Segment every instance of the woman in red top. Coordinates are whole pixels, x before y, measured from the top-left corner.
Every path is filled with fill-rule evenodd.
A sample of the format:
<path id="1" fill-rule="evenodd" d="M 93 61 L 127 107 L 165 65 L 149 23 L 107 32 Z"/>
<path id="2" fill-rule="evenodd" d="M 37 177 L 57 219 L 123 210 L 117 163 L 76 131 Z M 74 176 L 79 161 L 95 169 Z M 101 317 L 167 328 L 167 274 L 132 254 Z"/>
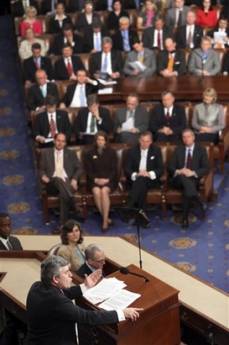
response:
<path id="1" fill-rule="evenodd" d="M 217 11 L 211 7 L 211 0 L 203 0 L 202 6 L 199 8 L 198 8 L 196 13 L 197 17 L 196 24 L 202 27 L 203 28 L 214 28 L 217 24 L 218 20 L 217 15 Z"/>
<path id="2" fill-rule="evenodd" d="M 19 28 L 19 32 L 22 37 L 24 37 L 27 29 L 30 28 L 31 28 L 36 36 L 41 35 L 43 32 L 42 22 L 36 18 L 37 12 L 36 8 L 32 6 L 29 6 L 26 10 L 26 14 L 25 18 L 20 24 Z"/>

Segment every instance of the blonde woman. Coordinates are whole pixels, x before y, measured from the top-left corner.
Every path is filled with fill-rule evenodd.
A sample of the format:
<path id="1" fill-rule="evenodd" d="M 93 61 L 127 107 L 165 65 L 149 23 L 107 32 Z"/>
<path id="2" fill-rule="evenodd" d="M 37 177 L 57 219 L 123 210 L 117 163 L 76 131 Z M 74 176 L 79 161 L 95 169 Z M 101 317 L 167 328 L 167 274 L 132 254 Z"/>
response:
<path id="1" fill-rule="evenodd" d="M 26 8 L 25 19 L 22 21 L 21 22 L 19 26 L 19 30 L 20 36 L 25 37 L 26 33 L 26 31 L 28 28 L 32 29 L 35 35 L 37 36 L 43 34 L 43 31 L 42 22 L 36 18 L 37 14 L 37 11 L 35 7 L 31 6 L 30 6 Z"/>
<path id="2" fill-rule="evenodd" d="M 154 2 L 153 0 L 146 0 L 144 6 L 137 19 L 137 28 L 138 30 L 142 30 L 153 26 L 155 19 L 155 18 L 157 11 L 157 7 Z"/>

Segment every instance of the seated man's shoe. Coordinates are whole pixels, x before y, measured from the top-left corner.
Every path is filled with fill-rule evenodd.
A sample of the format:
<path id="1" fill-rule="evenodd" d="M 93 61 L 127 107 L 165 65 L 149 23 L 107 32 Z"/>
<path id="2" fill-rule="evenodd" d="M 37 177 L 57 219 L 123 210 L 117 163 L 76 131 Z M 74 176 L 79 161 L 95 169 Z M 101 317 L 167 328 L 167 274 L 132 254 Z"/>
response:
<path id="1" fill-rule="evenodd" d="M 144 228 L 148 228 L 150 224 L 150 220 L 143 209 L 141 209 L 140 211 L 139 209 L 138 218 L 139 216 L 138 222 L 139 220 L 139 225 L 143 227 Z"/>
<path id="2" fill-rule="evenodd" d="M 184 217 L 182 220 L 181 226 L 183 229 L 187 229 L 189 226 L 189 222 L 188 218 Z"/>

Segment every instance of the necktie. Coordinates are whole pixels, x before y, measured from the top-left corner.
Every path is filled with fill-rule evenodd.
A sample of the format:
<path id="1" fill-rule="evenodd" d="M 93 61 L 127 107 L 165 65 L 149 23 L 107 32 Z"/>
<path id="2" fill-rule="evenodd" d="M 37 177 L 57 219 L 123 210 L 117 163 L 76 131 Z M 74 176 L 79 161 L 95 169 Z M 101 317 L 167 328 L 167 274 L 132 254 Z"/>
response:
<path id="1" fill-rule="evenodd" d="M 143 51 L 141 52 L 139 52 L 138 55 L 138 61 L 142 63 L 143 63 L 144 59 L 144 55 Z"/>
<path id="2" fill-rule="evenodd" d="M 98 51 L 102 50 L 101 49 L 100 44 L 99 33 L 96 33 L 95 36 L 95 47 L 94 48 Z"/>
<path id="3" fill-rule="evenodd" d="M 50 121 L 50 132 L 53 139 L 56 133 L 56 124 L 53 117 L 53 114 L 51 114 Z"/>
<path id="4" fill-rule="evenodd" d="M 158 49 L 161 49 L 161 35 L 160 31 L 158 31 L 157 36 L 157 45 Z"/>
<path id="5" fill-rule="evenodd" d="M 13 250 L 13 247 L 10 242 L 9 239 L 8 239 L 6 243 L 8 250 Z"/>
<path id="6" fill-rule="evenodd" d="M 95 133 L 96 127 L 96 120 L 95 116 L 92 115 L 91 119 L 90 128 L 90 133 Z"/>
<path id="7" fill-rule="evenodd" d="M 192 165 L 192 158 L 191 149 L 188 149 L 188 152 L 186 162 L 186 168 L 191 169 Z"/>
<path id="8" fill-rule="evenodd" d="M 170 113 L 168 108 L 167 111 L 165 115 L 166 121 L 169 122 L 170 120 Z"/>
<path id="9" fill-rule="evenodd" d="M 190 49 L 191 48 L 192 42 L 192 30 L 190 26 L 189 29 L 187 40 L 187 45 Z"/>
<path id="10" fill-rule="evenodd" d="M 83 85 L 80 85 L 79 96 L 80 103 L 80 107 L 85 106 L 85 96 L 84 92 Z"/>
<path id="11" fill-rule="evenodd" d="M 102 72 L 105 73 L 107 72 L 108 64 L 108 55 L 106 54 L 105 53 L 104 57 L 102 69 Z"/>
<path id="12" fill-rule="evenodd" d="M 167 69 L 171 72 L 173 71 L 174 63 L 174 59 L 173 54 L 169 54 L 168 61 Z"/>
<path id="13" fill-rule="evenodd" d="M 40 68 L 40 62 L 39 58 L 34 58 L 34 62 L 37 70 L 38 69 Z"/>
<path id="14" fill-rule="evenodd" d="M 43 85 L 39 87 L 41 88 L 40 89 L 43 97 L 46 98 L 47 94 L 47 87 L 46 89 L 45 85 Z"/>
<path id="15" fill-rule="evenodd" d="M 130 48 L 129 39 L 129 34 L 127 30 L 123 30 L 125 31 L 122 31 L 123 45 L 124 52 L 125 51 L 127 52 L 131 50 Z"/>
<path id="16" fill-rule="evenodd" d="M 70 59 L 69 57 L 67 64 L 67 69 L 68 75 L 70 78 L 73 72 L 73 69 L 72 64 Z"/>

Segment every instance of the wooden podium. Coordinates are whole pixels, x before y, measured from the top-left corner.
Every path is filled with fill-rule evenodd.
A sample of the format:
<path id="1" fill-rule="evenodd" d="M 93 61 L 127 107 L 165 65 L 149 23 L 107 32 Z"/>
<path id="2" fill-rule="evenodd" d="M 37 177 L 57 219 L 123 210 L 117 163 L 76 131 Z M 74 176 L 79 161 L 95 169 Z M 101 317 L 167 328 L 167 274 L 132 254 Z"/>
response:
<path id="1" fill-rule="evenodd" d="M 176 345 L 180 344 L 180 327 L 179 312 L 178 291 L 146 272 L 138 268 L 134 265 L 127 266 L 129 271 L 144 275 L 150 280 L 146 283 L 144 279 L 130 274 L 125 275 L 118 271 L 114 272 L 108 276 L 115 277 L 125 282 L 128 290 L 141 294 L 141 297 L 134 302 L 131 306 L 142 308 L 145 308 L 140 314 L 140 319 L 136 322 L 126 321 L 110 326 L 105 326 L 96 328 L 96 332 L 97 344 L 102 345 Z M 84 299 L 81 305 L 90 308 L 88 303 Z M 85 344 L 87 344 L 84 331 L 81 340 L 85 339 Z"/>

